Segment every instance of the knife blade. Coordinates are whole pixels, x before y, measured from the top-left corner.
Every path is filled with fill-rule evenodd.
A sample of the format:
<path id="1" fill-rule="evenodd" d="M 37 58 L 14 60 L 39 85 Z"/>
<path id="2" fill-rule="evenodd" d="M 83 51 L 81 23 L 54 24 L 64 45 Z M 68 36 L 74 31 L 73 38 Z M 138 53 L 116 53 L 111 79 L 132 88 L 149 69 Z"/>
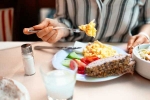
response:
<path id="1" fill-rule="evenodd" d="M 44 46 L 35 46 L 34 48 L 35 50 L 46 49 L 61 49 L 65 50 L 74 49 L 79 49 L 83 47 L 56 47 Z"/>

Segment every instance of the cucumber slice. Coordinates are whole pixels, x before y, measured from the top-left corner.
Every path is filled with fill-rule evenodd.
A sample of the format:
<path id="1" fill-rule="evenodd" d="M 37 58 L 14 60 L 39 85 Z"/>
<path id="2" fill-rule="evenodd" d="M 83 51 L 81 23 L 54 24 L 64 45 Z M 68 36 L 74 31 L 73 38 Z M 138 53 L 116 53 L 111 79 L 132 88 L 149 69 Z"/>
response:
<path id="1" fill-rule="evenodd" d="M 63 60 L 71 60 L 71 58 L 67 58 L 67 57 Z"/>
<path id="2" fill-rule="evenodd" d="M 68 54 L 67 58 L 76 59 L 80 59 L 81 57 L 73 51 L 74 52 L 72 52 Z"/>
<path id="3" fill-rule="evenodd" d="M 68 67 L 70 66 L 70 61 L 73 59 L 66 59 L 62 61 L 62 65 Z"/>

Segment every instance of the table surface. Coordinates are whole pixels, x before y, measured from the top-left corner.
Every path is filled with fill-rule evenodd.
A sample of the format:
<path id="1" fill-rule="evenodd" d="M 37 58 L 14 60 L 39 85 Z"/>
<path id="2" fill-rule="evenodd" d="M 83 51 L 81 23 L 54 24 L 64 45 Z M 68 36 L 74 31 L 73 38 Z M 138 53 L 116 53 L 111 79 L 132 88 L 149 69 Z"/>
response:
<path id="1" fill-rule="evenodd" d="M 2 76 L 8 78 L 13 79 L 23 84 L 27 89 L 30 95 L 31 100 L 47 100 L 46 91 L 41 76 L 39 72 L 39 68 L 38 68 L 41 63 L 45 61 L 51 61 L 53 57 L 58 50 L 54 49 L 37 50 L 33 50 L 35 63 L 36 74 L 35 74 L 31 76 L 25 76 L 24 73 L 24 69 L 20 45 L 26 43 L 24 42 L 0 42 L 0 47 L 4 47 L 0 50 L 0 76 Z M 148 80 L 142 77 L 135 72 L 133 75 L 127 74 L 113 80 L 102 82 L 94 82 L 96 83 L 88 82 L 81 82 L 77 81 L 75 87 L 73 100 L 150 100 L 150 80 Z M 74 44 L 72 43 L 61 43 L 51 44 L 44 42 L 31 42 L 32 46 L 69 46 Z M 118 47 L 124 50 L 126 50 L 126 44 L 117 43 L 112 43 L 110 44 Z M 53 67 L 52 65 L 51 63 L 51 67 Z"/>

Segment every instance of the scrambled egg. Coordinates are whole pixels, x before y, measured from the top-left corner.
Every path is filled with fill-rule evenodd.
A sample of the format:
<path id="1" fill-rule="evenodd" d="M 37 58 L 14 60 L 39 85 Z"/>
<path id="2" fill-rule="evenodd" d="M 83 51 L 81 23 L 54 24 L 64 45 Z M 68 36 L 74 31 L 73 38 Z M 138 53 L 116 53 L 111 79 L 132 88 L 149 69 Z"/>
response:
<path id="1" fill-rule="evenodd" d="M 100 58 L 104 58 L 116 55 L 117 53 L 118 52 L 111 47 L 112 46 L 106 45 L 98 41 L 94 41 L 93 43 L 89 43 L 86 47 L 85 49 L 84 47 L 83 54 L 85 57 L 88 56 L 98 56 Z"/>
<path id="2" fill-rule="evenodd" d="M 92 20 L 89 24 L 79 26 L 79 29 L 83 31 L 89 36 L 91 36 L 95 38 L 96 34 L 97 29 L 96 31 L 95 26 L 96 24 L 93 22 L 96 20 Z"/>

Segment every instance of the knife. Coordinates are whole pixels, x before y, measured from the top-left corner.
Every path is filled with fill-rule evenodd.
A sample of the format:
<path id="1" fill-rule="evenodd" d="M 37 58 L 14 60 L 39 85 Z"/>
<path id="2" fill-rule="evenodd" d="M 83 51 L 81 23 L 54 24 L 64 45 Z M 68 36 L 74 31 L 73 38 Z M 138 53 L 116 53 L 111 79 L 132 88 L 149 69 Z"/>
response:
<path id="1" fill-rule="evenodd" d="M 61 49 L 65 50 L 74 49 L 79 49 L 83 47 L 56 47 L 44 46 L 35 46 L 34 48 L 35 50 L 46 49 Z"/>

